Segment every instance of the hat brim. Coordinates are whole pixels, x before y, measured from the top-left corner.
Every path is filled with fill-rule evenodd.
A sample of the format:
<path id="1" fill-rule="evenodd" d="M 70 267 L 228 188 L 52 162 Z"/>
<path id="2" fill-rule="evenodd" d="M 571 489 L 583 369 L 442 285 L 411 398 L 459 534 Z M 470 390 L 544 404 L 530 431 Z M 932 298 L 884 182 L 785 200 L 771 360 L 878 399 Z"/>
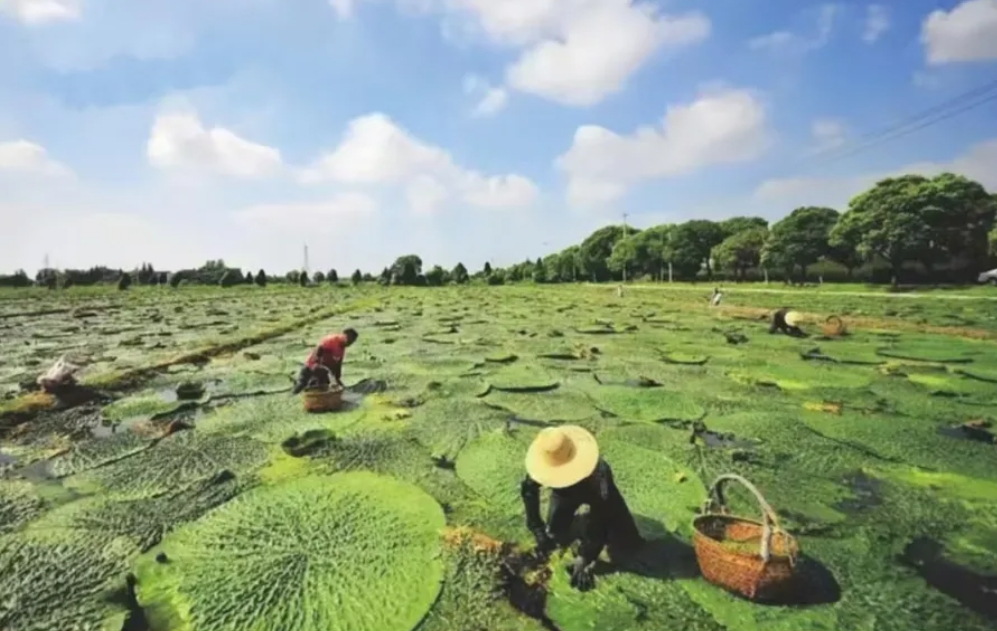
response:
<path id="1" fill-rule="evenodd" d="M 567 425 L 557 426 L 558 430 L 564 432 L 574 445 L 575 452 L 573 458 L 564 464 L 553 466 L 548 463 L 541 447 L 540 441 L 536 440 L 529 447 L 526 455 L 525 462 L 528 475 L 539 484 L 551 488 L 564 488 L 574 485 L 592 474 L 598 463 L 600 455 L 598 445 L 593 435 L 582 427 Z"/>
<path id="2" fill-rule="evenodd" d="M 792 326 L 797 326 L 804 320 L 799 312 L 791 311 L 785 315 L 784 319 L 787 325 Z"/>

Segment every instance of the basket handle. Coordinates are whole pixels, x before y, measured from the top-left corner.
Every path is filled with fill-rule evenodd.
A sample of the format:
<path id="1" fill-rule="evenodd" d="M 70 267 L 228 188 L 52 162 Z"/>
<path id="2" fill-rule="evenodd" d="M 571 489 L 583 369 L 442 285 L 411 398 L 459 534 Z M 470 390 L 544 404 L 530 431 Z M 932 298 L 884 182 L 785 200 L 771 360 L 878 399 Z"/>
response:
<path id="1" fill-rule="evenodd" d="M 736 474 L 722 474 L 716 479 L 711 488 L 709 496 L 704 505 L 704 512 L 724 514 L 728 514 L 724 492 L 725 485 L 731 481 L 738 482 L 750 491 L 760 506 L 762 513 L 763 530 L 760 554 L 764 562 L 768 562 L 770 558 L 771 540 L 774 533 L 782 531 L 778 518 L 773 508 L 768 503 L 757 488 L 745 478 Z"/>

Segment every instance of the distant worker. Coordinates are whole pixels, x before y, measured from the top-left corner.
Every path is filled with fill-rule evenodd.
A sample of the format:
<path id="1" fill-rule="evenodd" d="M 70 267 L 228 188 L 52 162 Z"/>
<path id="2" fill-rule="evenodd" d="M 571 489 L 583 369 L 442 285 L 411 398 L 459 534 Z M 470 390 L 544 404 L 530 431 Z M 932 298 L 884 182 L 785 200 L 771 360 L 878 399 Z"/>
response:
<path id="1" fill-rule="evenodd" d="M 582 505 L 587 505 L 589 509 L 578 555 L 571 569 L 570 585 L 583 592 L 594 587 L 593 564 L 608 543 L 624 551 L 633 550 L 643 542 L 633 517 L 621 493 L 615 484 L 610 466 L 601 458 L 595 436 L 580 426 L 562 425 L 541 430 L 529 448 L 525 460 L 527 475 L 521 484 L 521 495 L 526 515 L 526 525 L 536 539 L 537 551 L 545 556 L 559 546 L 566 547 L 571 543 L 575 514 Z M 546 525 L 540 515 L 540 490 L 543 485 L 551 489 Z"/>
<path id="2" fill-rule="evenodd" d="M 348 327 L 341 333 L 329 335 L 322 339 L 318 346 L 313 350 L 300 370 L 292 395 L 298 394 L 313 382 L 320 387 L 328 387 L 330 383 L 330 373 L 337 386 L 343 387 L 341 378 L 343 362 L 346 348 L 352 345 L 358 337 L 357 330 Z"/>
<path id="3" fill-rule="evenodd" d="M 778 310 L 773 314 L 769 333 L 773 333 L 780 332 L 793 337 L 807 337 L 807 334 L 798 326 L 802 321 L 802 314 L 789 308 L 783 308 Z"/>
<path id="4" fill-rule="evenodd" d="M 720 305 L 723 298 L 723 293 L 718 289 L 720 288 L 715 288 L 712 295 L 711 300 L 711 306 L 715 307 Z"/>

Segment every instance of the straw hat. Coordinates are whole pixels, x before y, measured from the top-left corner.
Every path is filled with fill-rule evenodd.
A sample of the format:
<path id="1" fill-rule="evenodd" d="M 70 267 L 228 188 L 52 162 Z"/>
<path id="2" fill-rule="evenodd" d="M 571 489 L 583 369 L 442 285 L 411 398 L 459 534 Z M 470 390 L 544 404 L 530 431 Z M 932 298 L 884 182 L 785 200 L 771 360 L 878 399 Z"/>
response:
<path id="1" fill-rule="evenodd" d="M 563 425 L 556 427 L 546 428 L 540 432 L 528 449 L 525 464 L 529 476 L 538 483 L 549 488 L 564 488 L 576 484 L 593 473 L 599 461 L 599 450 L 595 437 L 582 427 L 571 425 Z"/>
<path id="2" fill-rule="evenodd" d="M 803 319 L 802 314 L 796 311 L 788 311 L 784 317 L 785 323 L 789 326 L 795 327 L 802 323 Z"/>

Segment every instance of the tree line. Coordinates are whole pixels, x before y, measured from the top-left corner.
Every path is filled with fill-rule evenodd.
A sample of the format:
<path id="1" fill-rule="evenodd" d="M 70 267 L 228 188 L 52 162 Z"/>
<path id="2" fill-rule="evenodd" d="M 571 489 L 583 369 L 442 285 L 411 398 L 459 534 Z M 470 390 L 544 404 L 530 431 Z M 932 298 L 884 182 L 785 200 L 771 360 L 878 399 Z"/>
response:
<path id="1" fill-rule="evenodd" d="M 991 194 L 979 183 L 956 174 L 946 173 L 930 178 L 914 174 L 884 179 L 852 199 L 844 212 L 825 207 L 800 207 L 771 226 L 764 218 L 737 216 L 718 222 L 700 219 L 639 229 L 614 224 L 597 229 L 580 243 L 548 255 L 499 269 L 487 263 L 472 275 L 461 262 L 449 271 L 437 265 L 425 271 L 419 255 L 402 255 L 376 276 L 356 269 L 349 278 L 350 284 L 372 283 L 407 286 L 437 286 L 478 281 L 493 285 L 525 281 L 541 283 L 721 279 L 736 281 L 770 279 L 786 282 L 828 281 L 973 283 L 979 273 L 997 265 L 997 194 Z M 124 291 L 134 284 L 179 287 L 186 284 L 232 286 L 250 284 L 284 283 L 305 286 L 342 282 L 336 269 L 309 273 L 297 269 L 274 277 L 260 269 L 255 274 L 230 267 L 221 259 L 207 262 L 199 268 L 169 272 L 157 271 L 149 262 L 132 271 L 95 267 L 85 270 L 40 269 L 33 280 L 22 270 L 0 278 L 0 287 L 44 286 L 51 289 L 113 283 Z"/>

